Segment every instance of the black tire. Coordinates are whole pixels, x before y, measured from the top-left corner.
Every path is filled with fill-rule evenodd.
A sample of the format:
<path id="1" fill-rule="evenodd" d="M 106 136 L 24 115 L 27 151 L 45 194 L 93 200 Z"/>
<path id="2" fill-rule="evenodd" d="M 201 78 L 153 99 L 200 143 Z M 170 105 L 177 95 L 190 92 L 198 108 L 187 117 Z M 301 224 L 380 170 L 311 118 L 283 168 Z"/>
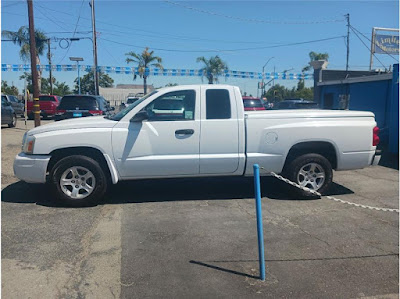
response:
<path id="1" fill-rule="evenodd" d="M 332 168 L 331 164 L 326 158 L 321 155 L 317 154 L 306 154 L 300 156 L 296 158 L 288 164 L 284 171 L 284 176 L 293 182 L 299 184 L 304 183 L 309 180 L 300 173 L 300 172 L 304 166 L 306 170 L 311 163 L 314 165 L 318 165 L 320 169 L 323 169 L 324 173 L 324 180 L 320 179 L 316 180 L 313 176 L 318 176 L 318 173 L 315 171 L 310 180 L 314 180 L 316 185 L 321 184 L 320 186 L 314 187 L 309 183 L 305 186 L 315 190 L 322 194 L 324 194 L 329 188 L 332 182 L 333 175 Z M 294 192 L 304 198 L 316 198 L 317 196 L 310 193 L 302 190 L 295 187 L 290 186 L 293 191 Z"/>
<path id="2" fill-rule="evenodd" d="M 50 173 L 49 182 L 52 190 L 60 202 L 68 206 L 79 207 L 88 206 L 92 206 L 99 202 L 103 197 L 107 190 L 108 182 L 107 178 L 102 168 L 98 162 L 93 159 L 86 156 L 78 155 L 71 155 L 73 156 L 65 157 L 56 163 Z M 95 181 L 93 189 L 89 195 L 83 198 L 75 199 L 68 195 L 64 192 L 60 183 L 61 176 L 72 167 L 82 167 L 87 169 L 94 175 Z"/>
<path id="3" fill-rule="evenodd" d="M 17 122 L 17 118 L 16 114 L 14 114 L 12 115 L 12 119 L 11 121 L 8 125 L 9 128 L 12 128 L 16 126 Z"/>
<path id="4" fill-rule="evenodd" d="M 33 120 L 34 118 L 34 117 L 33 113 L 29 113 L 31 114 L 28 114 L 28 120 Z"/>

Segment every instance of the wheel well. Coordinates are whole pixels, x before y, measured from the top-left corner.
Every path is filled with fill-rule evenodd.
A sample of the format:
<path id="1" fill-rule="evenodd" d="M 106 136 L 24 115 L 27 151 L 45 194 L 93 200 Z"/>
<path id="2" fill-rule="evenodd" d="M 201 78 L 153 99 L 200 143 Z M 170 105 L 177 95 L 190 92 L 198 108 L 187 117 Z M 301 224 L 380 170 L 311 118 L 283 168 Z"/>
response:
<path id="1" fill-rule="evenodd" d="M 327 142 L 303 142 L 295 145 L 290 149 L 285 162 L 284 169 L 292 161 L 296 158 L 302 155 L 312 153 L 319 154 L 326 158 L 331 164 L 333 169 L 337 169 L 337 157 L 336 152 L 334 147 L 331 143 Z"/>
<path id="2" fill-rule="evenodd" d="M 60 149 L 55 150 L 50 153 L 51 157 L 46 171 L 50 172 L 56 163 L 65 157 L 73 155 L 81 155 L 86 156 L 93 159 L 99 163 L 108 178 L 112 178 L 106 161 L 103 154 L 100 150 L 94 148 L 88 147 L 73 147 Z"/>

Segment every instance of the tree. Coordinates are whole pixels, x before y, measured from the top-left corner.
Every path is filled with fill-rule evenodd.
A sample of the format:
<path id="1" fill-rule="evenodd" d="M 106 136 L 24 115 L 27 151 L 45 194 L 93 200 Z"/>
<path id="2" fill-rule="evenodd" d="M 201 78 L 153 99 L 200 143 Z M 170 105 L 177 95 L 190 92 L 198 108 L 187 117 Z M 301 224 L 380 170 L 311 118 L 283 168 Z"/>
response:
<path id="1" fill-rule="evenodd" d="M 3 37 L 11 39 L 13 43 L 21 47 L 19 52 L 20 58 L 24 61 L 30 61 L 30 57 L 29 28 L 25 26 L 21 26 L 17 32 L 3 30 L 2 33 Z M 40 65 L 40 58 L 44 53 L 45 48 L 48 37 L 40 30 L 35 30 L 36 50 L 36 65 Z M 39 93 L 41 93 L 41 71 L 38 70 L 38 83 Z"/>
<path id="2" fill-rule="evenodd" d="M 84 94 L 88 93 L 89 94 L 95 94 L 94 75 L 93 69 L 88 72 L 82 77 L 80 81 L 81 85 L 81 93 Z M 99 71 L 101 72 L 98 72 L 99 78 L 99 86 L 104 88 L 105 87 L 112 87 L 114 82 L 114 81 L 109 75 L 104 73 L 104 72 Z M 78 79 L 77 77 L 74 81 L 75 85 L 73 92 L 78 94 L 79 88 L 78 83 Z"/>
<path id="3" fill-rule="evenodd" d="M 4 94 L 9 95 L 13 95 L 17 96 L 19 93 L 18 88 L 15 86 L 14 85 L 10 86 L 8 85 L 7 81 L 1 80 L 1 93 Z"/>
<path id="4" fill-rule="evenodd" d="M 224 71 L 228 70 L 228 67 L 226 63 L 217 55 L 208 59 L 204 57 L 198 57 L 196 61 L 201 62 L 205 65 L 204 66 L 201 70 L 205 73 L 205 77 L 209 80 L 208 81 L 209 84 L 218 83 L 218 77 L 222 75 L 223 75 Z"/>
<path id="5" fill-rule="evenodd" d="M 155 51 L 150 51 L 149 53 L 149 47 L 146 47 L 144 51 L 140 54 L 138 54 L 132 51 L 125 54 L 127 56 L 131 56 L 125 59 L 128 65 L 131 62 L 136 63 L 138 67 L 139 77 L 143 78 L 144 84 L 143 83 L 144 89 L 144 94 L 147 94 L 147 79 L 149 75 L 146 71 L 146 69 L 152 66 L 162 69 L 163 69 L 162 62 L 162 58 L 161 58 L 157 56 L 153 56 L 154 52 Z M 136 74 L 135 73 L 133 80 L 137 78 Z"/>
<path id="6" fill-rule="evenodd" d="M 42 78 L 40 82 L 39 90 L 42 91 L 39 93 L 44 94 L 50 94 L 51 91 L 50 86 L 50 80 L 47 78 Z M 21 80 L 26 80 L 27 82 L 27 88 L 31 94 L 32 93 L 33 93 L 32 74 L 30 73 L 25 72 L 18 78 Z M 54 76 L 53 79 L 53 86 L 56 82 L 56 80 Z"/>
<path id="7" fill-rule="evenodd" d="M 324 60 L 328 61 L 329 57 L 329 54 L 327 53 L 319 53 L 311 51 L 309 54 L 310 62 L 320 60 Z M 311 69 L 311 65 L 306 65 L 302 70 L 303 73 L 310 70 Z"/>
<path id="8" fill-rule="evenodd" d="M 276 85 L 269 89 L 266 94 L 268 101 L 276 102 L 281 101 L 285 99 L 292 98 L 302 98 L 306 100 L 313 100 L 313 88 L 307 88 L 303 87 L 302 89 L 298 89 L 295 87 L 291 88 L 293 89 L 286 88 L 286 87 L 279 84 L 276 84 Z"/>
<path id="9" fill-rule="evenodd" d="M 55 87 L 53 89 L 53 94 L 57 95 L 62 96 L 69 94 L 73 93 L 72 92 L 70 89 L 70 87 L 64 82 L 60 82 L 56 81 L 54 85 Z"/>

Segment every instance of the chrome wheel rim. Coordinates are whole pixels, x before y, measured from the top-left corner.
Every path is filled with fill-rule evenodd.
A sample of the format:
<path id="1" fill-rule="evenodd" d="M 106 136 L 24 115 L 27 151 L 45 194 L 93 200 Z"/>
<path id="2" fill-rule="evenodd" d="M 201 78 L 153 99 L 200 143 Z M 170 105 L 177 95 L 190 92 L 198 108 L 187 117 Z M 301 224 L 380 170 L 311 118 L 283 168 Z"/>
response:
<path id="1" fill-rule="evenodd" d="M 325 176 L 326 178 L 325 172 L 322 166 L 316 163 L 308 163 L 302 167 L 298 173 L 297 178 L 298 184 L 302 186 L 302 187 L 306 187 L 313 190 L 317 190 L 321 188 L 325 181 Z"/>
<path id="2" fill-rule="evenodd" d="M 86 168 L 81 166 L 75 166 L 69 168 L 61 175 L 60 182 L 60 186 L 63 192 L 69 197 L 73 199 L 81 199 L 85 198 L 90 195 L 93 191 L 95 187 L 96 181 L 94 176 L 92 172 Z"/>
<path id="3" fill-rule="evenodd" d="M 16 126 L 16 120 L 17 122 L 16 117 L 17 116 L 13 115 L 12 122 L 12 126 L 16 127 L 14 126 Z"/>

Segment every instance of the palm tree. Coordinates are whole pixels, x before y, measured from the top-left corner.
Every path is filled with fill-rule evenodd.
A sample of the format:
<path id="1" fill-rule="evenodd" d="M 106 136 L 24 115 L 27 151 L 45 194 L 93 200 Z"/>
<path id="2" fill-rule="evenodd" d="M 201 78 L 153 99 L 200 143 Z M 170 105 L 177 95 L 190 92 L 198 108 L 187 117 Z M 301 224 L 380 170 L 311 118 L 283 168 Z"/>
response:
<path id="1" fill-rule="evenodd" d="M 326 60 L 326 62 L 329 58 L 329 54 L 327 53 L 321 53 L 313 52 L 313 51 L 309 53 L 310 61 L 310 62 L 320 60 Z M 307 65 L 309 66 L 305 66 L 302 70 L 303 73 L 310 70 L 311 69 L 311 65 Z"/>
<path id="2" fill-rule="evenodd" d="M 126 55 L 131 57 L 126 58 L 126 62 L 129 64 L 131 62 L 137 63 L 138 67 L 139 77 L 143 78 L 144 84 L 144 94 L 147 94 L 147 77 L 150 75 L 146 72 L 146 68 L 153 66 L 158 68 L 163 69 L 163 66 L 161 64 L 162 60 L 163 59 L 157 56 L 153 56 L 154 51 L 149 52 L 149 48 L 147 46 L 144 51 L 140 54 L 138 54 L 132 51 L 125 54 Z M 134 75 L 134 80 L 136 79 L 136 75 Z"/>
<path id="3" fill-rule="evenodd" d="M 20 58 L 24 61 L 30 61 L 30 57 L 29 28 L 25 26 L 21 26 L 17 32 L 10 31 L 4 30 L 1 32 L 3 37 L 11 39 L 13 43 L 21 47 L 19 52 Z M 35 30 L 36 50 L 36 65 L 40 65 L 40 60 L 39 56 L 43 56 L 47 40 L 47 36 L 40 30 Z M 41 71 L 38 70 L 38 78 L 39 94 L 41 90 Z"/>
<path id="4" fill-rule="evenodd" d="M 196 61 L 199 62 L 203 62 L 204 66 L 201 70 L 205 75 L 208 80 L 208 84 L 218 83 L 218 77 L 222 75 L 228 68 L 227 64 L 217 55 L 218 56 L 210 57 L 210 59 L 206 59 L 205 57 L 198 57 Z"/>

